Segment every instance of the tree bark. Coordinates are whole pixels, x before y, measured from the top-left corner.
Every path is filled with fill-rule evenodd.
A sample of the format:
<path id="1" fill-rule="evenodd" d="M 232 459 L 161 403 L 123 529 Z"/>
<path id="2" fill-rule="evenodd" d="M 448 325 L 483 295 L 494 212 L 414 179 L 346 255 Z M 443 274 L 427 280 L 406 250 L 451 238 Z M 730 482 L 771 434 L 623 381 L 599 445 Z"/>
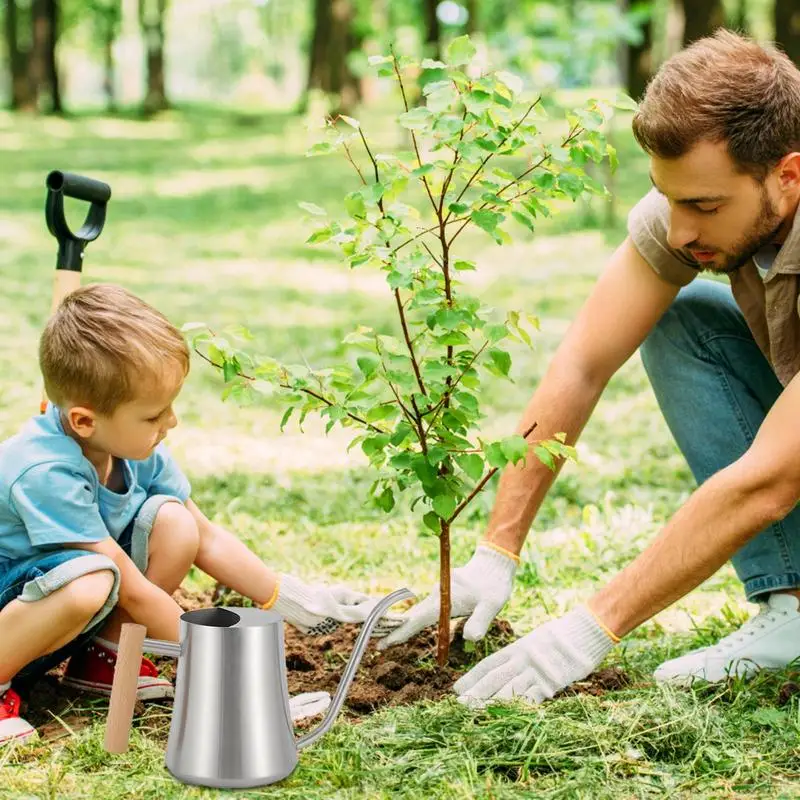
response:
<path id="1" fill-rule="evenodd" d="M 357 78 L 350 69 L 348 63 L 348 54 L 359 46 L 353 31 L 354 11 L 352 0 L 315 0 L 315 20 L 310 51 L 307 91 L 318 90 L 334 98 L 334 113 L 349 113 L 361 98 L 361 88 Z"/>
<path id="2" fill-rule="evenodd" d="M 722 0 L 682 0 L 685 23 L 683 37 L 684 46 L 698 39 L 713 33 L 715 29 L 725 25 L 726 17 Z"/>
<path id="3" fill-rule="evenodd" d="M 112 113 L 117 108 L 115 89 L 115 66 L 113 48 L 119 34 L 122 17 L 121 0 L 107 0 L 109 1 L 95 8 L 97 32 L 102 41 L 103 57 L 103 89 L 106 99 L 106 109 Z"/>
<path id="4" fill-rule="evenodd" d="M 35 102 L 29 77 L 29 67 L 30 51 L 21 47 L 19 36 L 19 15 L 16 0 L 7 0 L 5 8 L 5 33 L 7 60 L 10 79 L 10 109 L 15 110 L 32 111 L 35 107 Z"/>
<path id="5" fill-rule="evenodd" d="M 644 93 L 647 84 L 653 73 L 653 28 L 651 15 L 644 23 L 641 30 L 643 40 L 637 44 L 629 44 L 623 41 L 620 45 L 620 60 L 621 74 L 624 81 L 628 95 L 638 101 Z M 620 9 L 623 13 L 627 12 L 630 6 L 630 0 L 621 0 Z"/>
<path id="6" fill-rule="evenodd" d="M 451 591 L 450 524 L 441 519 L 440 526 L 440 611 L 438 625 L 437 650 L 437 662 L 440 667 L 446 666 L 449 660 L 450 637 Z"/>
<path id="7" fill-rule="evenodd" d="M 480 28 L 478 24 L 479 0 L 466 0 L 466 7 L 468 14 L 468 19 L 466 25 L 466 33 L 471 36 L 476 33 L 477 33 Z"/>
<path id="8" fill-rule="evenodd" d="M 143 106 L 144 114 L 149 115 L 167 109 L 170 105 L 167 97 L 165 85 L 165 61 L 164 57 L 165 41 L 164 21 L 168 0 L 139 0 L 138 10 L 141 30 L 144 38 L 146 50 L 146 92 Z"/>
<path id="9" fill-rule="evenodd" d="M 441 34 L 439 21 L 436 12 L 440 0 L 424 0 L 424 5 L 423 10 L 424 14 L 426 55 L 437 60 L 441 59 Z"/>
<path id="10" fill-rule="evenodd" d="M 61 100 L 60 86 L 56 56 L 56 52 L 59 29 L 59 15 L 58 0 L 33 0 L 31 7 L 32 31 L 32 53 L 29 70 L 33 86 L 33 101 L 36 108 L 59 114 L 63 111 Z"/>
<path id="11" fill-rule="evenodd" d="M 737 4 L 731 19 L 731 24 L 734 29 L 742 33 L 747 34 L 749 33 L 749 25 L 747 9 L 748 4 L 746 0 L 738 0 Z"/>
<path id="12" fill-rule="evenodd" d="M 800 67 L 800 7 L 795 0 L 775 0 L 774 14 L 775 30 L 775 40 L 792 60 Z"/>

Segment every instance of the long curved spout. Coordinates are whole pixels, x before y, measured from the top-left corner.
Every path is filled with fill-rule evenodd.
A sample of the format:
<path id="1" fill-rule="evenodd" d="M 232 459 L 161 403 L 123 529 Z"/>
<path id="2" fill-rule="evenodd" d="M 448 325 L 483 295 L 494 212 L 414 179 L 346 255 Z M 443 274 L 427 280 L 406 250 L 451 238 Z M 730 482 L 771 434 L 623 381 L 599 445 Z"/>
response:
<path id="1" fill-rule="evenodd" d="M 333 724 L 340 711 L 366 648 L 375 625 L 391 606 L 402 600 L 416 597 L 410 590 L 404 588 L 395 591 L 388 595 L 377 604 L 366 620 L 355 643 L 353 651 L 341 679 L 328 711 L 319 726 L 297 740 L 297 748 L 301 749 L 313 743 L 327 732 Z"/>

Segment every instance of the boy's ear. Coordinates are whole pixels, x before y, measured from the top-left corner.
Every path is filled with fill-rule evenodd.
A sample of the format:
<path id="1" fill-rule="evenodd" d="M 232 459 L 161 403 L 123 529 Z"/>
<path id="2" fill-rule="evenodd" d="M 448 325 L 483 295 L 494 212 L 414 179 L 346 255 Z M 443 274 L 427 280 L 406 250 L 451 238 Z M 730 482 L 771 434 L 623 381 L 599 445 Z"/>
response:
<path id="1" fill-rule="evenodd" d="M 74 433 L 81 438 L 87 439 L 94 433 L 96 424 L 96 413 L 92 410 L 85 407 L 75 406 L 66 410 L 65 414 L 67 424 Z"/>

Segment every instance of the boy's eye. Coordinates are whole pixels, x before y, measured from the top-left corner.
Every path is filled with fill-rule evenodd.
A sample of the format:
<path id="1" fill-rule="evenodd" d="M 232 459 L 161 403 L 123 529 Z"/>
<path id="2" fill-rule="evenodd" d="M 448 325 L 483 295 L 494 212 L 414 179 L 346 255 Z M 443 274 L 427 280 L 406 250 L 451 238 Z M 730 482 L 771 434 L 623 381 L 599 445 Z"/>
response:
<path id="1" fill-rule="evenodd" d="M 151 423 L 155 423 L 159 421 L 160 417 L 160 415 L 155 417 L 147 419 L 147 421 Z"/>
<path id="2" fill-rule="evenodd" d="M 696 208 L 700 213 L 707 214 L 714 214 L 719 210 L 719 206 L 707 207 L 696 206 Z"/>

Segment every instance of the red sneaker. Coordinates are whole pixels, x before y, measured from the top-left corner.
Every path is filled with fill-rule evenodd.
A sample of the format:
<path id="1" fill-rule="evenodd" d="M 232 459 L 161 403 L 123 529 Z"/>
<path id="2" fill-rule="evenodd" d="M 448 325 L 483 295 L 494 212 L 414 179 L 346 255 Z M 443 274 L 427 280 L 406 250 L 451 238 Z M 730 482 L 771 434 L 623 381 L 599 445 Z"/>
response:
<path id="1" fill-rule="evenodd" d="M 36 734 L 35 729 L 26 721 L 20 717 L 20 697 L 14 690 L 9 688 L 0 697 L 0 746 L 15 741 L 20 742 Z"/>
<path id="2" fill-rule="evenodd" d="M 102 695 L 110 695 L 112 686 L 117 654 L 97 642 L 93 641 L 82 651 L 71 657 L 62 680 L 63 685 Z M 137 699 L 148 700 L 174 697 L 174 687 L 169 680 L 159 677 L 158 670 L 151 660 L 143 657 L 139 673 Z"/>

